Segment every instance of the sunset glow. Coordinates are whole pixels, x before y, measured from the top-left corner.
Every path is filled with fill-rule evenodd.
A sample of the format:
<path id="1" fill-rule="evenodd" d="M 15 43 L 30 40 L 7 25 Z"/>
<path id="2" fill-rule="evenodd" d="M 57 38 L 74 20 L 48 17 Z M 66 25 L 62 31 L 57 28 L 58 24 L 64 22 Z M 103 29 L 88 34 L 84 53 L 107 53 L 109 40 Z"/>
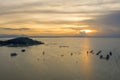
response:
<path id="1" fill-rule="evenodd" d="M 92 30 L 81 30 L 79 31 L 87 33 L 94 32 Z"/>
<path id="2" fill-rule="evenodd" d="M 80 32 L 90 33 L 94 33 L 98 31 L 94 30 L 84 29 L 86 30 L 80 30 Z"/>
<path id="3" fill-rule="evenodd" d="M 91 1 L 87 0 L 51 0 L 53 1 L 47 0 L 25 0 L 27 1 L 21 0 L 22 1 L 17 0 L 13 0 L 9 1 L 9 0 L 6 1 L 0 0 L 0 25 L 0 35 L 4 34 L 8 34 L 31 35 L 38 35 L 42 36 L 47 35 L 62 35 L 60 36 L 67 35 L 79 35 L 80 32 L 84 32 L 88 34 L 92 34 L 96 36 L 113 35 L 120 35 L 120 27 L 119 29 L 120 23 L 120 1 L 118 0 L 107 0 L 101 1 L 95 0 Z M 101 6 L 96 6 L 99 5 Z M 97 35 L 96 33 L 97 31 Z"/>

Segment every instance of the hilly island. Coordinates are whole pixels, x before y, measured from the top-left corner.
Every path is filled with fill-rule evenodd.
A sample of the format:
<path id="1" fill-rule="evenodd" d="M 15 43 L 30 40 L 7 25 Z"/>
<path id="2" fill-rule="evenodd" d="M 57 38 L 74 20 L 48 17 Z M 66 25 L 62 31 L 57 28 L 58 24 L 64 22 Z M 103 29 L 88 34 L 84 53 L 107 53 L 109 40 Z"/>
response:
<path id="1" fill-rule="evenodd" d="M 3 41 L 0 41 L 0 46 L 4 46 L 15 47 L 24 47 L 28 46 L 37 45 L 44 44 L 44 42 L 34 40 L 28 37 L 18 37 L 16 38 Z"/>

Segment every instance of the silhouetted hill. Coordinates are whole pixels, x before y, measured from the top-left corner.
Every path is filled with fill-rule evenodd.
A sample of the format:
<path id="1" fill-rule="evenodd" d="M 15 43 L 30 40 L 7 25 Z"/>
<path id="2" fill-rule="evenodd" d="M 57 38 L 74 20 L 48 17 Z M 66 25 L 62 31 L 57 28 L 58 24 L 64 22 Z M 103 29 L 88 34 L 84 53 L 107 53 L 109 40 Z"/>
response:
<path id="1" fill-rule="evenodd" d="M 3 46 L 9 46 L 13 47 L 26 46 L 30 46 L 34 45 L 45 44 L 43 42 L 39 41 L 33 40 L 27 37 L 18 37 L 16 38 L 4 41 L 0 41 L 0 45 Z"/>

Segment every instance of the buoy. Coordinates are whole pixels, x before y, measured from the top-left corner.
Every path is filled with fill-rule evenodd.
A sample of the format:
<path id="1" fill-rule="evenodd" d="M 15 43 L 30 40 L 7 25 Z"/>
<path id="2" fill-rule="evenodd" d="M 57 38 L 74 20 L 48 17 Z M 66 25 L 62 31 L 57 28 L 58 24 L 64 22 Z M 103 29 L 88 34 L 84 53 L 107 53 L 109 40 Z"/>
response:
<path id="1" fill-rule="evenodd" d="M 89 53 L 87 50 L 87 55 Z"/>
<path id="2" fill-rule="evenodd" d="M 95 54 L 98 55 L 102 52 L 101 50 L 97 53 Z"/>
<path id="3" fill-rule="evenodd" d="M 42 54 L 44 55 L 45 54 L 44 50 Z"/>
<path id="4" fill-rule="evenodd" d="M 11 55 L 12 57 L 17 56 L 17 53 L 11 53 Z"/>
<path id="5" fill-rule="evenodd" d="M 109 55 L 112 56 L 112 52 L 110 52 Z"/>
<path id="6" fill-rule="evenodd" d="M 100 55 L 100 59 L 104 58 L 103 57 L 103 55 Z"/>
<path id="7" fill-rule="evenodd" d="M 106 58 L 106 60 L 109 60 L 109 55 L 107 55 Z"/>
<path id="8" fill-rule="evenodd" d="M 93 53 L 93 50 L 91 50 L 90 53 Z"/>
<path id="9" fill-rule="evenodd" d="M 20 51 L 24 52 L 27 50 L 23 49 Z"/>
<path id="10" fill-rule="evenodd" d="M 73 54 L 74 53 L 71 53 L 71 57 Z"/>
<path id="11" fill-rule="evenodd" d="M 62 58 L 64 55 L 61 55 Z"/>

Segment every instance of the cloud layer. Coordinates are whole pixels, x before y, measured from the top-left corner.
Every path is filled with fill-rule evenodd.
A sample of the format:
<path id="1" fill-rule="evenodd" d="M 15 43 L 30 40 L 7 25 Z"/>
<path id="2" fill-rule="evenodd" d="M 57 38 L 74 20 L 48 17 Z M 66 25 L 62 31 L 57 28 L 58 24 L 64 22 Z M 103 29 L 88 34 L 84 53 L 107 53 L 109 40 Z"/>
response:
<path id="1" fill-rule="evenodd" d="M 25 31 L 25 34 L 30 34 L 30 30 L 32 35 L 32 33 L 33 33 L 37 35 L 45 34 L 45 35 L 49 34 L 53 35 L 54 34 L 58 34 L 57 32 L 62 35 L 65 34 L 74 34 L 78 35 L 82 29 L 88 29 L 97 30 L 97 33 L 93 34 L 96 35 L 113 35 L 115 36 L 120 34 L 120 5 L 120 1 L 118 0 L 51 0 L 26 0 L 10 0 L 12 1 L 6 0 L 0 0 L 0 34 L 4 34 L 8 31 L 11 31 L 12 34 L 15 34 L 19 32 L 17 31 L 23 31 L 23 34 Z M 33 30 L 30 29 L 32 28 Z"/>

